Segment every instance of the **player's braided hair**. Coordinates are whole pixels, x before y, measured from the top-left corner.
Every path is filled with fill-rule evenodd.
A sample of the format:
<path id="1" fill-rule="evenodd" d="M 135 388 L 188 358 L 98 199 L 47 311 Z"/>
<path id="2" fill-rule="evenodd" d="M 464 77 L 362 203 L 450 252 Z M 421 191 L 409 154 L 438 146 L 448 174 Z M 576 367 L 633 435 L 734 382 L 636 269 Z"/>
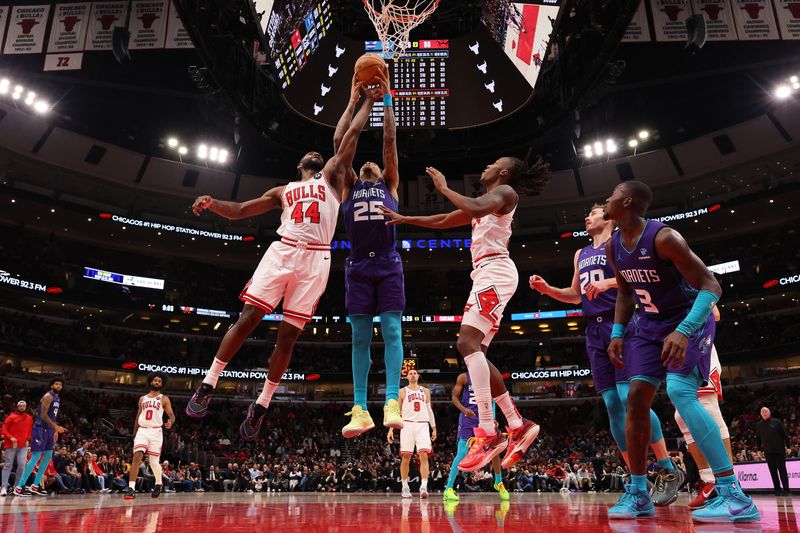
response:
<path id="1" fill-rule="evenodd" d="M 550 168 L 550 164 L 539 158 L 530 166 L 525 162 L 517 158 L 509 157 L 512 165 L 509 170 L 511 177 L 509 184 L 516 190 L 529 196 L 535 196 L 540 194 L 546 187 L 552 176 Z"/>

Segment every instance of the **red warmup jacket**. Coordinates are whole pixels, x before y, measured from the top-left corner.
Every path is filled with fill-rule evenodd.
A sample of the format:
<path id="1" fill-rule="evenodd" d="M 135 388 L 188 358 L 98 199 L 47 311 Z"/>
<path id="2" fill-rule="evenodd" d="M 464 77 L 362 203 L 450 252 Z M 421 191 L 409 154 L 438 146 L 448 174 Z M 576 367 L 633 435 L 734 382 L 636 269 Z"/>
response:
<path id="1" fill-rule="evenodd" d="M 13 447 L 11 439 L 14 438 L 17 440 L 16 447 L 24 447 L 31 437 L 33 422 L 33 418 L 26 413 L 20 413 L 17 411 L 8 415 L 2 425 L 3 445 L 4 449 Z"/>

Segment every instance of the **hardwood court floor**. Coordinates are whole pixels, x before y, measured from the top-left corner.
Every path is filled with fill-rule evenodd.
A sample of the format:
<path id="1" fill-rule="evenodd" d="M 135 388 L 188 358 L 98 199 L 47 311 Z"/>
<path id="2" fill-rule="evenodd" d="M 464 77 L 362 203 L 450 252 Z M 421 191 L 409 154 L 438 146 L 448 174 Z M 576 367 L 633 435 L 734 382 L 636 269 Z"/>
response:
<path id="1" fill-rule="evenodd" d="M 496 494 L 465 494 L 457 505 L 444 505 L 438 493 L 424 501 L 417 496 L 403 501 L 398 494 L 292 494 L 192 493 L 162 495 L 158 500 L 139 493 L 134 501 L 125 501 L 120 495 L 52 496 L 45 498 L 3 498 L 0 502 L 0 533 L 68 532 L 73 533 L 152 533 L 164 531 L 180 533 L 259 533 L 263 532 L 334 533 L 352 532 L 363 533 L 396 531 L 401 533 L 542 532 L 584 532 L 657 533 L 677 531 L 694 532 L 763 532 L 800 533 L 794 501 L 800 511 L 800 498 L 775 498 L 771 496 L 755 496 L 763 519 L 757 524 L 694 525 L 691 521 L 685 495 L 669 508 L 659 508 L 654 518 L 635 521 L 608 521 L 605 510 L 617 500 L 614 494 L 513 494 L 510 503 L 501 504 Z"/>

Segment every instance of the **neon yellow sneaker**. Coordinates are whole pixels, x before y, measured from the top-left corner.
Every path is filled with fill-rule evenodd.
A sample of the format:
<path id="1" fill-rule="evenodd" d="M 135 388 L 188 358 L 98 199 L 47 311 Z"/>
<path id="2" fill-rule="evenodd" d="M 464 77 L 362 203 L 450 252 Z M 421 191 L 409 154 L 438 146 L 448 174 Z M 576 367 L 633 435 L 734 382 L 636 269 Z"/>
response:
<path id="1" fill-rule="evenodd" d="M 355 405 L 350 412 L 346 413 L 346 415 L 351 416 L 351 420 L 342 430 L 342 434 L 344 438 L 353 438 L 375 427 L 375 425 L 368 411 L 363 409 L 360 405 Z"/>
<path id="2" fill-rule="evenodd" d="M 509 493 L 504 486 L 503 482 L 501 482 L 494 485 L 494 489 L 498 492 L 501 500 L 503 501 L 507 501 L 511 498 L 510 497 Z"/>
<path id="3" fill-rule="evenodd" d="M 393 399 L 389 399 L 384 407 L 384 416 L 383 425 L 388 428 L 397 429 L 402 429 L 404 424 L 400 412 L 398 400 Z"/>
<path id="4" fill-rule="evenodd" d="M 446 502 L 457 502 L 461 499 L 459 497 L 452 487 L 446 489 L 443 494 L 443 500 Z"/>

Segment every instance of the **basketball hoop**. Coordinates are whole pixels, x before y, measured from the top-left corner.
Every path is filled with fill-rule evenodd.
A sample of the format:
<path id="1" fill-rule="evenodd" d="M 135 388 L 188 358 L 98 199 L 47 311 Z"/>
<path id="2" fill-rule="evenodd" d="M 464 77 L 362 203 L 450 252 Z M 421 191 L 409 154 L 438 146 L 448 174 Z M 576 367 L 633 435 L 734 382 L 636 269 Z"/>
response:
<path id="1" fill-rule="evenodd" d="M 372 22 L 382 43 L 384 56 L 388 59 L 392 59 L 402 56 L 409 44 L 409 36 L 411 31 L 425 21 L 437 8 L 440 0 L 362 0 L 368 15 Z"/>

